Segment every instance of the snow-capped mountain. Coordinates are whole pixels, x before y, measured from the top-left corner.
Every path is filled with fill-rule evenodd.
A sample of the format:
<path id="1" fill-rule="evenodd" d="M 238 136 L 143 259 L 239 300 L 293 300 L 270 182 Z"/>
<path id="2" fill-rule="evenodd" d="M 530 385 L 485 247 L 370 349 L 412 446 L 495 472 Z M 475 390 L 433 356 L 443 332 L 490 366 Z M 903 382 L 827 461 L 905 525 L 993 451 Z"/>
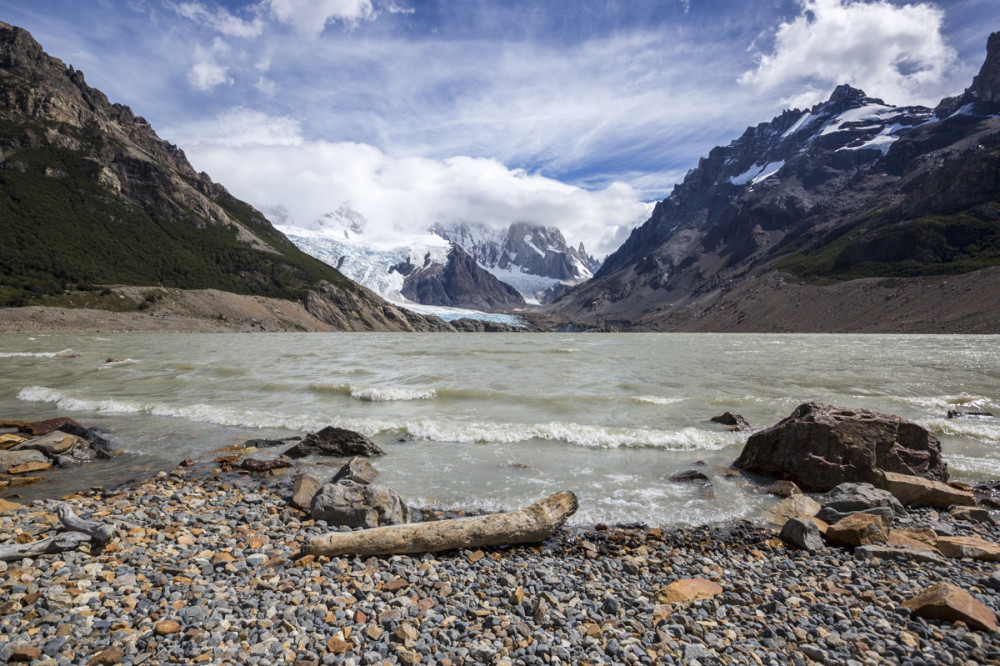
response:
<path id="1" fill-rule="evenodd" d="M 345 203 L 336 210 L 319 218 L 310 230 L 282 225 L 285 221 L 279 208 L 269 211 L 284 233 L 304 251 L 332 265 L 352 279 L 395 301 L 493 310 L 547 301 L 566 288 L 589 279 L 600 263 L 587 254 L 582 242 L 577 248 L 570 247 L 558 228 L 515 223 L 502 231 L 475 224 L 434 224 L 426 232 L 377 240 L 368 232 L 370 225 L 363 215 Z"/>
<path id="2" fill-rule="evenodd" d="M 780 271 L 800 279 L 826 282 L 863 277 L 911 277 L 960 273 L 995 264 L 1000 235 L 997 229 L 1000 119 L 1000 32 L 990 36 L 986 64 L 964 95 L 944 100 L 935 108 L 896 107 L 845 84 L 836 88 L 828 100 L 805 110 L 791 110 L 748 129 L 729 145 L 713 148 L 613 255 L 609 256 L 591 281 L 558 296 L 553 310 L 589 325 L 634 328 L 671 328 L 670 320 L 689 322 L 711 311 L 729 290 L 745 283 L 750 294 L 756 281 Z"/>

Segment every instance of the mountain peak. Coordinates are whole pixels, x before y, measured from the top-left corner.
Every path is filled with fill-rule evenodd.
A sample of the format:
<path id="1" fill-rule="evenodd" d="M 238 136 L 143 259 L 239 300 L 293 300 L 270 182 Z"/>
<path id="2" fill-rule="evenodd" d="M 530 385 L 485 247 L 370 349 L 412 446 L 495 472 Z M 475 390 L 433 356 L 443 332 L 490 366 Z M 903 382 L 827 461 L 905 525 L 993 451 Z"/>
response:
<path id="1" fill-rule="evenodd" d="M 1000 103 L 1000 32 L 995 32 L 988 37 L 986 59 L 978 75 L 974 78 L 971 89 L 980 101 L 990 103 Z"/>
<path id="2" fill-rule="evenodd" d="M 865 100 L 867 96 L 864 91 L 853 87 L 848 84 L 841 84 L 836 87 L 829 98 L 828 102 L 833 103 L 845 101 L 861 101 Z"/>

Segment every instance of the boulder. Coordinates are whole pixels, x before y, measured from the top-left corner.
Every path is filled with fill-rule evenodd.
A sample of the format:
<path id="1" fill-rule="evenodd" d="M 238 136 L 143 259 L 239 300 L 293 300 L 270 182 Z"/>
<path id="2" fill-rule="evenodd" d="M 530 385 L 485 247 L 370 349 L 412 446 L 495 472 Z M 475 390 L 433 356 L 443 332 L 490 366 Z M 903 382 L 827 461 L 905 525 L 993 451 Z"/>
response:
<path id="1" fill-rule="evenodd" d="M 6 473 L 8 469 L 31 463 L 47 463 L 48 459 L 42 452 L 31 449 L 12 451 L 0 451 L 0 472 Z"/>
<path id="2" fill-rule="evenodd" d="M 774 426 L 751 435 L 734 466 L 749 472 L 769 477 L 792 480 L 807 492 L 825 492 L 844 482 L 880 483 L 882 470 L 947 482 L 947 467 L 942 459 L 940 442 L 920 426 L 899 417 L 863 409 L 849 410 L 818 403 L 806 403 L 799 406 L 791 415 Z"/>
<path id="3" fill-rule="evenodd" d="M 802 493 L 801 489 L 792 481 L 784 480 L 778 480 L 773 483 L 767 488 L 766 492 L 777 496 L 785 498 Z"/>
<path id="4" fill-rule="evenodd" d="M 790 518 L 802 516 L 814 516 L 821 510 L 821 505 L 811 498 L 805 495 L 794 495 L 783 500 L 764 512 L 763 518 L 776 525 L 783 525 Z"/>
<path id="5" fill-rule="evenodd" d="M 942 536 L 937 539 L 936 548 L 944 555 L 955 558 L 970 558 L 975 560 L 993 562 L 1000 562 L 1000 545 L 976 537 Z"/>
<path id="6" fill-rule="evenodd" d="M 906 512 L 899 500 L 892 493 L 877 488 L 871 484 L 865 483 L 848 482 L 840 484 L 831 490 L 819 500 L 822 505 L 837 511 L 845 513 L 864 511 L 881 507 L 888 507 L 894 516 L 905 516 Z"/>
<path id="7" fill-rule="evenodd" d="M 747 431 L 752 429 L 752 427 L 746 419 L 740 415 L 728 411 L 720 415 L 711 418 L 710 421 L 724 425 L 729 426 L 734 429 L 740 431 Z"/>
<path id="8" fill-rule="evenodd" d="M 708 477 L 702 472 L 695 470 L 685 470 L 687 471 L 680 472 L 669 477 L 669 481 L 679 482 L 704 481 L 708 481 Z"/>
<path id="9" fill-rule="evenodd" d="M 323 520 L 332 526 L 362 527 L 366 528 L 407 523 L 411 521 L 411 510 L 394 491 L 384 486 L 373 484 L 364 484 L 345 479 L 338 482 L 325 484 L 313 498 L 310 507 L 311 517 L 316 520 Z"/>
<path id="10" fill-rule="evenodd" d="M 354 457 L 340 469 L 328 483 L 337 483 L 342 480 L 350 480 L 362 484 L 371 484 L 377 479 L 379 473 L 370 462 L 363 458 L 358 457 Z"/>
<path id="11" fill-rule="evenodd" d="M 884 543 L 888 538 L 891 521 L 883 516 L 864 513 L 852 513 L 829 527 L 826 535 L 828 540 L 833 544 L 847 546 L 859 546 Z"/>
<path id="12" fill-rule="evenodd" d="M 712 598 L 722 593 L 723 589 L 720 585 L 704 578 L 699 577 L 691 579 L 681 579 L 671 583 L 657 593 L 657 600 L 663 603 L 679 603 Z"/>
<path id="13" fill-rule="evenodd" d="M 310 433 L 301 441 L 285 451 L 284 455 L 294 458 L 299 458 L 311 455 L 317 455 L 343 457 L 354 456 L 371 456 L 384 455 L 384 452 L 369 439 L 360 433 L 333 426 L 329 426 L 316 433 Z"/>
<path id="14" fill-rule="evenodd" d="M 970 628 L 993 631 L 997 631 L 996 615 L 967 592 L 951 584 L 942 582 L 934 585 L 901 604 L 910 610 L 912 615 L 916 617 L 954 622 L 962 621 Z"/>
<path id="15" fill-rule="evenodd" d="M 940 508 L 947 508 L 955 504 L 971 506 L 976 505 L 976 498 L 974 493 L 957 489 L 943 482 L 889 471 L 884 471 L 878 485 L 888 491 L 904 504 L 917 504 Z"/>
<path id="16" fill-rule="evenodd" d="M 996 419 L 997 417 L 990 412 L 984 411 L 971 411 L 949 410 L 947 413 L 947 419 L 963 418 L 986 419 Z"/>
<path id="17" fill-rule="evenodd" d="M 86 439 L 57 430 L 48 434 L 28 440 L 16 446 L 13 450 L 24 450 L 31 449 L 42 452 L 46 457 L 50 458 L 69 453 L 79 447 L 89 448 L 90 444 Z"/>
<path id="18" fill-rule="evenodd" d="M 312 476 L 303 473 L 295 476 L 293 482 L 293 494 L 291 502 L 292 505 L 304 511 L 309 512 L 311 507 L 312 500 L 319 491 L 323 484 Z"/>
<path id="19" fill-rule="evenodd" d="M 780 538 L 785 542 L 793 545 L 800 549 L 810 552 L 814 552 L 824 547 L 822 535 L 818 526 L 814 521 L 806 517 L 798 517 L 790 519 L 784 524 L 780 533 Z"/>

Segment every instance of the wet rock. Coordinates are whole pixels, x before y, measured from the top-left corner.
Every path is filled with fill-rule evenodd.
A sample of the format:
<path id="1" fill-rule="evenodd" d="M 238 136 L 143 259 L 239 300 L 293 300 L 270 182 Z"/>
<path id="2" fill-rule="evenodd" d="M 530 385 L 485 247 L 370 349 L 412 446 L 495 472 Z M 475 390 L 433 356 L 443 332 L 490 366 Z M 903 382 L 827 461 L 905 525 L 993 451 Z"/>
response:
<path id="1" fill-rule="evenodd" d="M 739 458 L 733 463 L 735 467 L 757 474 L 791 480 L 808 492 L 825 492 L 844 482 L 880 483 L 882 471 L 895 472 L 947 482 L 947 468 L 942 458 L 940 442 L 920 426 L 899 417 L 862 409 L 850 410 L 817 403 L 805 403 L 797 408 L 791 415 L 774 426 L 751 435 Z"/>
<path id="2" fill-rule="evenodd" d="M 964 418 L 987 419 L 996 419 L 997 417 L 990 412 L 984 411 L 972 411 L 948 410 L 947 415 L 948 419 Z"/>
<path id="3" fill-rule="evenodd" d="M 292 458 L 299 458 L 311 455 L 317 455 L 343 457 L 354 456 L 373 456 L 384 455 L 384 452 L 369 439 L 360 433 L 332 426 L 328 426 L 316 433 L 310 433 L 301 441 L 283 453 Z"/>
<path id="4" fill-rule="evenodd" d="M 915 504 L 929 506 L 937 508 L 947 508 L 954 504 L 972 506 L 976 504 L 974 493 L 958 489 L 939 481 L 890 472 L 884 472 L 882 481 L 878 484 L 897 498 L 904 504 Z"/>
<path id="5" fill-rule="evenodd" d="M 852 546 L 859 546 L 871 544 L 884 543 L 888 537 L 890 524 L 890 520 L 883 516 L 864 513 L 851 513 L 836 523 L 830 525 L 826 535 L 830 542 L 837 545 Z"/>
<path id="6" fill-rule="evenodd" d="M 903 606 L 909 609 L 913 616 L 928 619 L 934 619 L 955 622 L 961 621 L 971 628 L 992 631 L 997 631 L 996 615 L 967 592 L 949 583 L 939 583 L 904 602 Z"/>
<path id="7" fill-rule="evenodd" d="M 702 472 L 695 470 L 687 470 L 675 474 L 669 477 L 669 481 L 680 482 L 695 482 L 708 481 L 708 477 Z"/>
<path id="8" fill-rule="evenodd" d="M 720 415 L 711 418 L 710 420 L 713 422 L 732 427 L 740 431 L 752 430 L 752 427 L 746 419 L 740 415 L 728 411 Z"/>
<path id="9" fill-rule="evenodd" d="M 367 528 L 408 523 L 412 518 L 411 510 L 394 491 L 387 487 L 374 484 L 362 484 L 349 480 L 344 480 L 337 483 L 326 483 L 314 497 L 310 506 L 311 517 L 316 520 L 324 520 L 330 525 Z"/>
<path id="10" fill-rule="evenodd" d="M 784 524 L 780 533 L 780 538 L 785 542 L 791 544 L 800 549 L 810 552 L 814 552 L 824 547 L 823 539 L 817 524 L 808 518 L 795 517 L 790 519 Z"/>

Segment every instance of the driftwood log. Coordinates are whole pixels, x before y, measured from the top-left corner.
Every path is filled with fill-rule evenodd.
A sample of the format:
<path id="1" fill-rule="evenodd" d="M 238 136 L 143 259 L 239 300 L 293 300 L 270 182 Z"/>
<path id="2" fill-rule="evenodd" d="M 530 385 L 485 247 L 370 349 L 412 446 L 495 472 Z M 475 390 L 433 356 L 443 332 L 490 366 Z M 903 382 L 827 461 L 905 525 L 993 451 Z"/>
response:
<path id="1" fill-rule="evenodd" d="M 365 556 L 433 552 L 463 548 L 540 542 L 551 536 L 578 509 L 578 502 L 574 493 L 566 491 L 550 496 L 518 511 L 455 519 L 381 527 L 351 532 L 330 533 L 309 539 L 304 549 L 305 554 L 330 556 L 349 555 Z"/>
<path id="2" fill-rule="evenodd" d="M 84 519 L 77 516 L 67 504 L 60 504 L 57 509 L 57 515 L 67 531 L 54 536 L 23 544 L 0 545 L 0 561 L 14 561 L 49 554 L 73 550 L 86 543 L 91 544 L 91 553 L 100 552 L 113 537 L 115 529 L 112 525 Z"/>

